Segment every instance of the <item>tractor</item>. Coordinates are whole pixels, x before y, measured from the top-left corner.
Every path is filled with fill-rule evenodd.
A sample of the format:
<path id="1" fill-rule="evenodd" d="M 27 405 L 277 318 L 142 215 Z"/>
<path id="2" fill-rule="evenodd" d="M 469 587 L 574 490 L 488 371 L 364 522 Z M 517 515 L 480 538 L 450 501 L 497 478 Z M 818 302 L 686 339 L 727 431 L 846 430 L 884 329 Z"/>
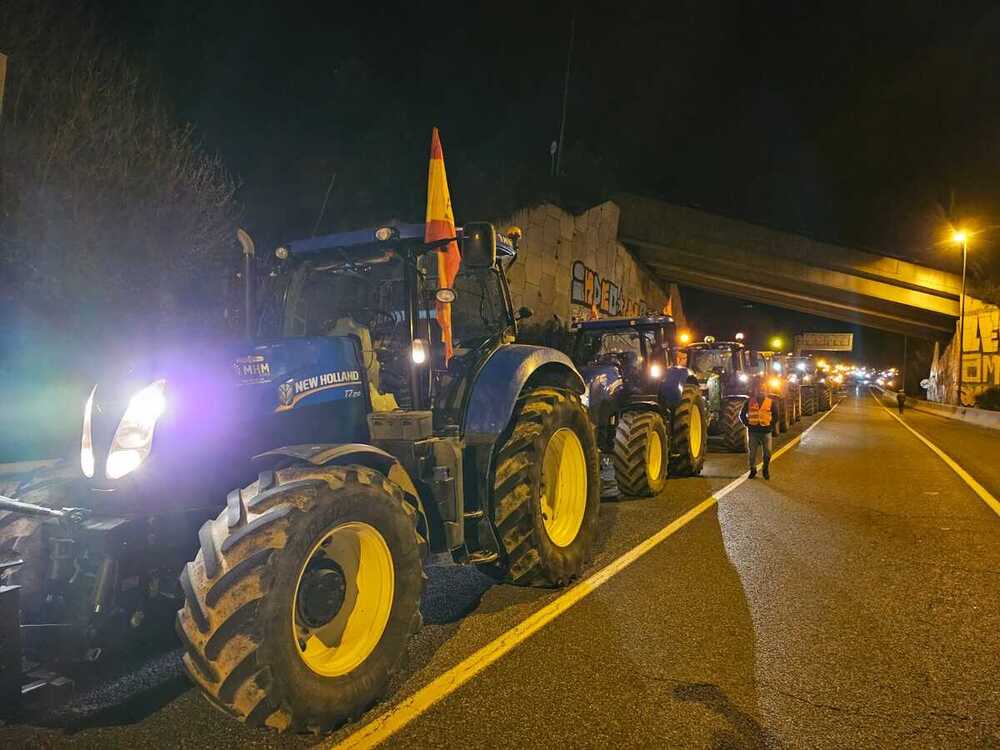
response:
<path id="1" fill-rule="evenodd" d="M 796 422 L 800 420 L 802 414 L 801 405 L 801 394 L 797 377 L 786 372 L 786 367 L 781 354 L 773 351 L 766 350 L 756 352 L 752 355 L 759 363 L 761 376 L 766 377 L 768 395 L 777 401 L 779 406 L 779 419 L 776 427 L 778 432 L 785 432 Z"/>
<path id="2" fill-rule="evenodd" d="M 573 358 L 587 384 L 589 408 L 602 458 L 602 497 L 616 497 L 620 491 L 633 496 L 655 495 L 661 491 L 668 476 L 691 476 L 701 473 L 707 448 L 706 407 L 694 374 L 685 367 L 678 366 L 672 344 L 676 334 L 674 320 L 668 316 L 599 319 L 575 323 Z M 610 478 L 603 469 L 609 464 L 614 468 Z"/>
<path id="3" fill-rule="evenodd" d="M 244 232 L 245 338 L 196 350 L 164 351 L 95 386 L 84 406 L 79 476 L 44 504 L 3 497 L 4 509 L 47 530 L 13 571 L 29 571 L 38 591 L 23 591 L 37 607 L 24 619 L 88 650 L 104 649 L 166 608 L 174 613 L 186 671 L 212 704 L 247 724 L 296 731 L 327 731 L 367 709 L 384 694 L 419 626 L 425 556 L 440 552 L 518 585 L 559 587 L 578 577 L 595 537 L 599 505 L 599 454 L 584 399 L 585 383 L 569 358 L 557 350 L 516 344 L 517 321 L 532 311 L 513 308 L 504 272 L 516 260 L 518 231 L 503 235 L 481 222 L 456 231 L 462 262 L 453 285 L 438 285 L 438 257 L 449 241 L 424 242 L 424 224 L 385 226 L 289 242 L 276 250 L 269 279 L 271 316 L 257 314 L 255 250 Z M 443 345 L 442 311 L 450 312 L 452 352 Z"/>
<path id="4" fill-rule="evenodd" d="M 791 376 L 795 376 L 801 393 L 802 413 L 809 416 L 821 411 L 828 411 L 832 406 L 832 389 L 829 381 L 829 374 L 826 370 L 825 363 L 818 362 L 810 355 L 788 356 L 785 360 L 785 366 Z"/>
<path id="5" fill-rule="evenodd" d="M 752 378 L 758 374 L 759 367 L 744 344 L 740 333 L 735 340 L 718 342 L 713 336 L 706 336 L 703 342 L 691 344 L 685 348 L 687 367 L 694 373 L 704 397 L 707 408 L 709 435 L 720 437 L 724 449 L 735 452 L 745 451 L 747 442 L 746 430 L 739 417 L 742 406 L 750 394 Z"/>

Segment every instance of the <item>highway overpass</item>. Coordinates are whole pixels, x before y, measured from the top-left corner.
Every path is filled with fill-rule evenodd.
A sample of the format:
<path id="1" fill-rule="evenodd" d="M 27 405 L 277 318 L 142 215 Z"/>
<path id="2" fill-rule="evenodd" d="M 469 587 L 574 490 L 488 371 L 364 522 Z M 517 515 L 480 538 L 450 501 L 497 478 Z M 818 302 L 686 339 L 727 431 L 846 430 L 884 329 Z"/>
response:
<path id="1" fill-rule="evenodd" d="M 953 335 L 959 312 L 961 276 L 903 260 L 857 249 L 815 241 L 810 238 L 640 196 L 621 194 L 613 199 L 620 208 L 619 240 L 663 282 L 674 282 L 741 298 L 889 331 L 926 338 L 942 338 Z"/>

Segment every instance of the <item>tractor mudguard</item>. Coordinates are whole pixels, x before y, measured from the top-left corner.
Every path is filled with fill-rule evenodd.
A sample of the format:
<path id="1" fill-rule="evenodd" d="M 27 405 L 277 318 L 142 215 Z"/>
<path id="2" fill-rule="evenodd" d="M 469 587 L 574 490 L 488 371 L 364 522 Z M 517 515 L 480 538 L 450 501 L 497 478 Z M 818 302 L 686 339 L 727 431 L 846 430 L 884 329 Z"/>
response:
<path id="1" fill-rule="evenodd" d="M 670 408 L 674 407 L 680 402 L 684 386 L 689 384 L 697 385 L 697 381 L 693 373 L 685 367 L 675 366 L 668 368 L 664 376 L 659 389 L 659 396 L 662 403 Z"/>
<path id="2" fill-rule="evenodd" d="M 279 447 L 253 457 L 254 462 L 278 458 L 291 458 L 310 463 L 317 466 L 355 464 L 360 464 L 376 470 L 396 484 L 413 499 L 426 527 L 427 520 L 424 510 L 422 500 L 410 475 L 396 457 L 375 446 L 359 443 L 348 444 L 306 444 Z"/>
<path id="3" fill-rule="evenodd" d="M 494 443 L 509 422 L 519 395 L 527 383 L 568 388 L 579 395 L 586 391 L 583 379 L 567 355 L 552 348 L 515 344 L 511 344 L 499 348 L 480 369 L 473 384 L 463 426 L 463 433 L 468 444 L 481 445 Z"/>

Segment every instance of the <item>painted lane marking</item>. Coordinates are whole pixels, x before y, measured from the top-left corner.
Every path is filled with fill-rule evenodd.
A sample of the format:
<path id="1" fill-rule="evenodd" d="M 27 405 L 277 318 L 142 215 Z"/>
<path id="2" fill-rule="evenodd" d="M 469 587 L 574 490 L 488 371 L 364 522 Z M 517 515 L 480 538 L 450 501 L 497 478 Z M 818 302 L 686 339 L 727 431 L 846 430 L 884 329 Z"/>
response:
<path id="1" fill-rule="evenodd" d="M 748 480 L 748 472 L 745 473 L 707 498 L 660 530 L 583 581 L 577 584 L 509 630 L 475 652 L 387 711 L 331 747 L 330 750 L 360 750 L 378 746 L 534 634 L 714 505 L 721 499 Z M 772 454 L 772 462 L 789 451 L 836 409 L 836 404 L 806 429 Z"/>
<path id="2" fill-rule="evenodd" d="M 948 455 L 879 401 L 873 392 L 871 395 L 878 405 L 929 448 L 951 468 L 982 500 L 988 506 L 1000 517 L 1000 501 L 995 497 L 962 467 Z"/>

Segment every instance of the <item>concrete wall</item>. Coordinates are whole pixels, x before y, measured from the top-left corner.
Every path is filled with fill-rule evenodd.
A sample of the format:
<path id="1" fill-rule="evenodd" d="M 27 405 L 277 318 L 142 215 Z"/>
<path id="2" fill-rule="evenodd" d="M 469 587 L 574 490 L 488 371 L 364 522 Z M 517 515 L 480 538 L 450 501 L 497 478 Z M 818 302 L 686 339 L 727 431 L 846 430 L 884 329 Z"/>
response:
<path id="1" fill-rule="evenodd" d="M 959 321 L 955 322 L 955 332 L 951 341 L 942 349 L 936 346 L 929 379 L 931 384 L 927 391 L 928 399 L 935 402 L 971 406 L 975 404 L 975 396 L 992 386 L 1000 386 L 1000 309 L 973 298 L 967 298 L 964 331 L 964 340 L 961 347 L 961 364 L 963 371 L 961 400 L 958 393 L 958 369 L 960 361 L 958 343 L 960 332 Z"/>
<path id="2" fill-rule="evenodd" d="M 524 230 L 517 262 L 510 268 L 508 276 L 515 307 L 523 305 L 533 309 L 532 325 L 544 324 L 557 316 L 565 325 L 576 319 L 588 319 L 591 315 L 591 303 L 596 299 L 600 316 L 637 315 L 647 311 L 659 314 L 669 298 L 679 327 L 685 325 L 681 299 L 675 284 L 663 285 L 617 240 L 620 209 L 614 202 L 604 202 L 576 216 L 548 203 L 516 211 L 514 215 L 497 222 L 500 231 L 513 224 Z"/>

